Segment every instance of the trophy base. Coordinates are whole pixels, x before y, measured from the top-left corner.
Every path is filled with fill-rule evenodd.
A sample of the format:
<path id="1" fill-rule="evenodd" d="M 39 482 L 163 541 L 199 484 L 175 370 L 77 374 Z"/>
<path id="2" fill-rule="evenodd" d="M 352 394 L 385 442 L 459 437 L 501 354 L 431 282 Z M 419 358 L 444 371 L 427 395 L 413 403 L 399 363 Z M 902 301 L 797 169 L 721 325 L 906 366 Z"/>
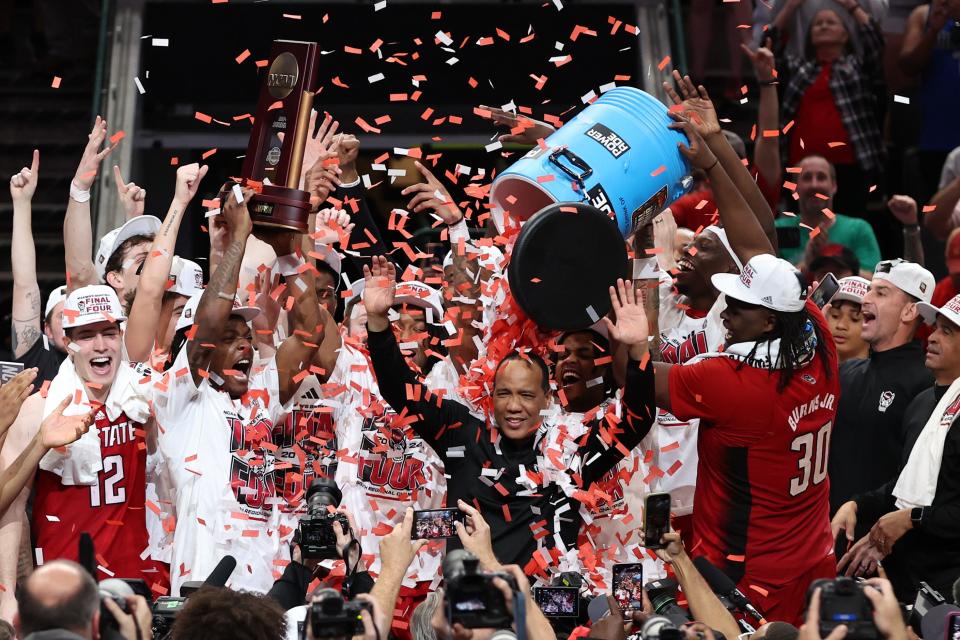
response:
<path id="1" fill-rule="evenodd" d="M 308 233 L 308 217 L 311 209 L 309 193 L 301 190 L 265 184 L 260 193 L 253 196 L 249 209 L 253 224 L 258 227 L 267 227 L 287 229 L 303 233 Z"/>

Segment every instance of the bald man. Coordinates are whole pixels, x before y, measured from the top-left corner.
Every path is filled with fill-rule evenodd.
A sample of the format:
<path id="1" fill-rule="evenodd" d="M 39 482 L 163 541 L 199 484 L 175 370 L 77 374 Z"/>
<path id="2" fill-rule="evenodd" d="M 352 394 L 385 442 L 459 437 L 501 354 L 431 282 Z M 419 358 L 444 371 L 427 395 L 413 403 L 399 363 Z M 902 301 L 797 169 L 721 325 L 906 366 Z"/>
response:
<path id="1" fill-rule="evenodd" d="M 88 572 L 75 562 L 64 560 L 55 560 L 40 567 L 25 581 L 18 598 L 18 611 L 14 618 L 14 624 L 20 638 L 36 638 L 64 640 L 76 640 L 80 638 L 91 640 L 99 639 L 100 601 L 98 587 Z"/>

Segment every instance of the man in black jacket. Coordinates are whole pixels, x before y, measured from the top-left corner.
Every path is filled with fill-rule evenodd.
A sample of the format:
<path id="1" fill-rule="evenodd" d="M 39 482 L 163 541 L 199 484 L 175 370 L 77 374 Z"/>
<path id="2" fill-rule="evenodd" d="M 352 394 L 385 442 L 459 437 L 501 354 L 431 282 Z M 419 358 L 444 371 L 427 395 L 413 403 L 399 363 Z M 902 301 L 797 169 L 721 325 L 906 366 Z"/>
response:
<path id="1" fill-rule="evenodd" d="M 828 468 L 830 483 L 831 514 L 857 494 L 877 487 L 898 472 L 905 438 L 901 428 L 907 406 L 922 391 L 930 387 L 933 381 L 930 372 L 924 367 L 922 347 L 913 337 L 921 321 L 917 307 L 918 302 L 930 302 L 935 284 L 933 276 L 920 265 L 901 260 L 887 260 L 877 264 L 870 287 L 862 302 L 863 326 L 861 335 L 870 346 L 869 358 L 846 361 L 840 368 L 841 391 L 835 423 L 832 430 Z"/>
<path id="2" fill-rule="evenodd" d="M 834 536 L 843 528 L 849 541 L 853 541 L 853 528 L 873 527 L 839 563 L 850 574 L 869 573 L 881 559 L 900 601 L 912 601 L 922 580 L 943 594 L 948 594 L 960 573 L 960 427 L 953 424 L 960 410 L 960 367 L 960 295 L 939 309 L 922 302 L 918 306 L 924 319 L 937 325 L 927 346 L 926 365 L 935 375 L 935 384 L 918 395 L 907 409 L 903 425 L 906 441 L 902 455 L 902 468 L 881 486 L 858 495 L 840 508 L 833 520 Z M 938 453 L 940 437 L 942 441 L 942 456 Z"/>
<path id="3" fill-rule="evenodd" d="M 576 456 L 559 464 L 554 452 L 545 450 L 547 428 L 540 415 L 550 404 L 549 372 L 543 360 L 534 354 L 512 354 L 501 360 L 495 373 L 492 395 L 493 425 L 474 418 L 465 405 L 433 396 L 410 372 L 393 334 L 387 314 L 394 303 L 396 269 L 383 257 L 374 257 L 371 269 L 364 267 L 369 352 L 381 394 L 400 416 L 408 415 L 411 427 L 433 448 L 444 463 L 448 477 L 448 506 L 460 500 L 476 505 L 490 526 L 495 553 L 502 562 L 524 566 L 534 560 L 527 572 L 553 564 L 548 549 L 556 547 L 574 548 L 580 524 L 579 505 L 572 497 L 576 488 L 586 490 L 619 462 L 648 432 L 655 414 L 653 392 L 654 376 L 647 357 L 648 325 L 632 289 L 619 280 L 617 291 L 610 290 L 618 322 L 606 321 L 611 337 L 628 346 L 629 354 L 621 418 L 616 424 L 601 417 L 591 423 L 588 433 L 579 441 Z M 562 475 L 572 482 L 564 492 Z"/>

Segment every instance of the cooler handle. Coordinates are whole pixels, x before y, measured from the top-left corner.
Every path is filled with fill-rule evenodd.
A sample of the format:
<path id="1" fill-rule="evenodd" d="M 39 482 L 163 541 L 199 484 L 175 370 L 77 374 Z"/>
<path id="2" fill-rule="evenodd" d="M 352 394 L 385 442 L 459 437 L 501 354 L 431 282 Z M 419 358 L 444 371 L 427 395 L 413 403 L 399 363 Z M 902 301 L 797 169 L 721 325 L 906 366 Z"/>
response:
<path id="1" fill-rule="evenodd" d="M 572 179 L 577 182 L 582 190 L 584 187 L 584 179 L 592 175 L 593 171 L 591 167 L 581 158 L 567 148 L 563 147 L 552 152 L 548 159 Z M 582 172 L 578 173 L 560 162 L 558 158 L 563 155 L 573 166 Z"/>

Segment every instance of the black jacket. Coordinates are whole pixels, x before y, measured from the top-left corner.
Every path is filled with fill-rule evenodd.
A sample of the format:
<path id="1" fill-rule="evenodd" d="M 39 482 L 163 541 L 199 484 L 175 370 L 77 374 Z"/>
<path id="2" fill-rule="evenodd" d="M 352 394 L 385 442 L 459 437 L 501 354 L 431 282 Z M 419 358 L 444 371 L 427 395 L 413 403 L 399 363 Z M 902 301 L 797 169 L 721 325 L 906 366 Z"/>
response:
<path id="1" fill-rule="evenodd" d="M 919 393 L 933 385 L 932 373 L 924 366 L 924 352 L 919 342 L 911 342 L 899 347 L 881 352 L 871 352 L 869 358 L 844 362 L 840 368 L 840 396 L 835 424 L 832 428 L 828 469 L 830 482 L 831 514 L 855 495 L 878 487 L 898 472 L 905 439 L 902 429 L 906 408 Z"/>
<path id="2" fill-rule="evenodd" d="M 947 432 L 934 498 L 930 507 L 925 508 L 919 526 L 909 531 L 894 545 L 892 554 L 883 562 L 900 601 L 913 602 L 920 581 L 924 581 L 949 599 L 953 583 L 960 575 L 960 424 L 954 423 Z M 907 461 L 916 440 L 947 387 L 935 386 L 919 394 L 907 409 L 904 424 L 906 440 L 902 453 L 902 467 Z M 884 514 L 897 510 L 893 493 L 899 474 L 899 470 L 888 482 L 871 491 L 858 495 L 855 499 L 858 506 L 857 523 L 869 528 Z"/>
<path id="3" fill-rule="evenodd" d="M 477 506 L 490 527 L 494 552 L 501 562 L 525 567 L 537 549 L 537 540 L 541 540 L 547 549 L 555 546 L 554 534 L 558 533 L 567 549 L 574 549 L 581 522 L 578 502 L 565 494 L 558 485 L 537 483 L 529 476 L 539 474 L 542 457 L 535 435 L 522 443 L 501 438 L 498 430 L 472 416 L 466 406 L 451 400 L 439 401 L 415 379 L 403 358 L 392 331 L 368 332 L 369 351 L 381 394 L 397 413 L 417 416 L 411 426 L 435 451 L 444 463 L 447 476 L 447 505 L 455 508 L 458 498 Z M 581 441 L 578 455 L 582 463 L 579 476 L 573 474 L 574 480 L 584 489 L 610 471 L 649 431 L 655 415 L 653 366 L 640 369 L 638 362 L 629 362 L 623 399 L 623 419 L 612 432 L 606 422 L 594 421 Z M 457 541 L 450 540 L 447 549 L 455 548 Z M 541 568 L 554 563 L 544 559 Z M 527 484 L 517 482 L 521 476 Z"/>

